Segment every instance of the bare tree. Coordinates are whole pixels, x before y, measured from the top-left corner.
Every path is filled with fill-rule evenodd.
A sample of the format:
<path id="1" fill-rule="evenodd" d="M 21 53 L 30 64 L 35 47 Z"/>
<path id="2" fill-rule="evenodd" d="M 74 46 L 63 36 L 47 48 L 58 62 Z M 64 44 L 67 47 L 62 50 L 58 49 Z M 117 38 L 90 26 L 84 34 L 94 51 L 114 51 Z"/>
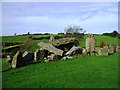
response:
<path id="1" fill-rule="evenodd" d="M 66 34 L 79 34 L 82 33 L 80 34 L 84 33 L 83 34 L 87 31 L 83 30 L 83 28 L 81 28 L 81 27 L 76 25 L 72 26 L 73 25 L 68 25 L 67 29 L 66 27 L 65 29 L 66 30 L 64 30 Z"/>
<path id="2" fill-rule="evenodd" d="M 65 35 L 63 36 L 68 37 L 74 37 L 79 40 L 80 39 L 81 39 L 86 31 L 84 29 L 79 26 L 75 25 L 71 26 L 73 25 L 67 25 L 69 26 L 64 29 L 65 33 Z"/>

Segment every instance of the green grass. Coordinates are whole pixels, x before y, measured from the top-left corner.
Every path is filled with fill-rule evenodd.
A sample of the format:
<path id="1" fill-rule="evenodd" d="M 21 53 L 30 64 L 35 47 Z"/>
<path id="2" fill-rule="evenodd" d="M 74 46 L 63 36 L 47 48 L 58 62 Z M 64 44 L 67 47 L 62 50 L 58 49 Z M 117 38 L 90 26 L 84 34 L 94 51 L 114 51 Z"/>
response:
<path id="1" fill-rule="evenodd" d="M 57 61 L 45 63 L 39 63 L 30 65 L 15 69 L 12 69 L 8 71 L 2 73 L 3 77 L 3 83 L 2 81 L 3 88 L 116 88 L 118 84 L 118 54 L 116 53 L 112 54 L 114 55 L 106 56 L 79 56 L 72 58 L 74 59 L 63 61 Z M 2 64 L 3 70 L 6 70 L 8 67 L 5 62 L 5 59 L 1 60 L 3 61 Z"/>
<path id="2" fill-rule="evenodd" d="M 0 37 L 1 39 L 2 37 L 2 42 L 6 43 L 9 42 L 13 42 L 14 43 L 15 42 L 22 43 L 25 39 L 29 37 L 30 36 L 4 36 Z"/>
<path id="3" fill-rule="evenodd" d="M 6 43 L 9 42 L 13 42 L 14 43 L 15 42 L 22 43 L 25 39 L 30 37 L 31 36 L 35 38 L 44 37 L 51 36 L 49 35 L 27 35 L 25 36 L 4 36 L 0 37 L 1 40 L 2 38 L 2 42 Z M 60 35 L 54 34 L 54 36 L 62 36 Z"/>

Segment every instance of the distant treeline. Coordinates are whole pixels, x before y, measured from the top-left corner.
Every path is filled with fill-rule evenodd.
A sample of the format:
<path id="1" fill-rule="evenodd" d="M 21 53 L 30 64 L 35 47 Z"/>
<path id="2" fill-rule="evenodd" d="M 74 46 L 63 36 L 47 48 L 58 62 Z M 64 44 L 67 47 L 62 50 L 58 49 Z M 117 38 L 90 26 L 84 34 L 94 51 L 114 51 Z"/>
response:
<path id="1" fill-rule="evenodd" d="M 33 35 L 53 35 L 50 33 L 38 33 L 32 34 L 28 33 L 26 34 L 18 35 L 14 34 L 14 36 L 17 35 L 15 36 L 20 36 Z M 64 35 L 64 33 L 58 33 L 58 35 Z"/>
<path id="2" fill-rule="evenodd" d="M 103 33 L 102 35 L 114 37 L 119 37 L 120 39 L 120 35 L 115 29 L 113 32 L 109 33 Z"/>

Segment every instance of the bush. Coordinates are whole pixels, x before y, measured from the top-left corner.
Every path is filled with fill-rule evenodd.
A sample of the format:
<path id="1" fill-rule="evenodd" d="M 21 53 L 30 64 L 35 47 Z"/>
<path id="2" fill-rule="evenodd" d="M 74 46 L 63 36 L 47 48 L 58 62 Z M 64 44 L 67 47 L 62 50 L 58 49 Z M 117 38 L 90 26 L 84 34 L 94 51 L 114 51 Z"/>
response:
<path id="1" fill-rule="evenodd" d="M 27 38 L 27 40 L 26 38 L 20 47 L 20 51 L 22 52 L 27 51 L 31 51 L 31 47 L 33 47 L 33 40 L 31 38 Z"/>

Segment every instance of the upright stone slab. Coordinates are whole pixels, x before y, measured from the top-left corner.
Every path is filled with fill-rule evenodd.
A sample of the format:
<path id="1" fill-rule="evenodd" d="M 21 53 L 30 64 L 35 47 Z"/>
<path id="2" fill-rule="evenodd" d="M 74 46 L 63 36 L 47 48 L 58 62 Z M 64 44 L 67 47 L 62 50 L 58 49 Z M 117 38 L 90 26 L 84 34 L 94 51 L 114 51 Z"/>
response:
<path id="1" fill-rule="evenodd" d="M 13 57 L 11 55 L 7 55 L 7 57 L 6 61 L 11 68 L 11 66 Z"/>
<path id="2" fill-rule="evenodd" d="M 96 41 L 94 36 L 92 35 L 91 34 L 90 41 L 90 46 L 91 50 L 90 48 L 91 52 L 95 51 L 95 45 Z"/>
<path id="3" fill-rule="evenodd" d="M 114 54 L 116 51 L 116 46 L 118 45 L 113 45 L 114 50 Z"/>
<path id="4" fill-rule="evenodd" d="M 34 60 L 36 63 L 37 59 L 37 52 L 35 50 L 34 55 Z"/>
<path id="5" fill-rule="evenodd" d="M 96 41 L 94 36 L 90 34 L 89 33 L 87 39 L 86 37 L 86 42 L 85 42 L 87 53 L 90 52 L 88 53 L 93 53 L 95 50 L 95 45 Z"/>
<path id="6" fill-rule="evenodd" d="M 38 43 L 39 46 L 45 50 L 49 50 L 47 51 L 54 53 L 55 55 L 59 55 L 62 56 L 63 55 L 63 51 L 62 50 L 55 47 L 49 43 L 39 42 L 41 43 Z"/>
<path id="7" fill-rule="evenodd" d="M 85 45 L 86 45 L 86 48 L 87 52 L 90 52 L 90 39 L 91 38 L 87 37 Z"/>
<path id="8" fill-rule="evenodd" d="M 55 41 L 55 40 L 54 36 L 50 36 L 50 38 L 49 42 L 51 42 Z"/>
<path id="9" fill-rule="evenodd" d="M 83 47 L 82 54 L 85 55 L 87 54 L 87 50 L 84 48 Z"/>
<path id="10" fill-rule="evenodd" d="M 114 48 L 112 44 L 109 45 L 109 51 L 108 49 L 109 52 L 107 53 L 112 54 L 114 53 Z"/>
<path id="11" fill-rule="evenodd" d="M 108 54 L 108 46 L 104 46 L 104 47 L 99 49 L 98 52 L 99 55 L 107 56 Z"/>
<path id="12" fill-rule="evenodd" d="M 40 54 L 40 50 L 38 48 L 34 53 L 34 60 L 36 61 L 40 60 L 41 55 Z"/>
<path id="13" fill-rule="evenodd" d="M 118 44 L 116 47 L 116 52 L 120 51 L 120 46 Z"/>
<path id="14" fill-rule="evenodd" d="M 21 66 L 20 62 L 22 59 L 22 54 L 19 50 L 14 56 L 12 62 L 12 68 L 15 68 Z"/>

